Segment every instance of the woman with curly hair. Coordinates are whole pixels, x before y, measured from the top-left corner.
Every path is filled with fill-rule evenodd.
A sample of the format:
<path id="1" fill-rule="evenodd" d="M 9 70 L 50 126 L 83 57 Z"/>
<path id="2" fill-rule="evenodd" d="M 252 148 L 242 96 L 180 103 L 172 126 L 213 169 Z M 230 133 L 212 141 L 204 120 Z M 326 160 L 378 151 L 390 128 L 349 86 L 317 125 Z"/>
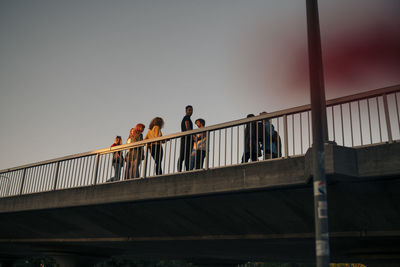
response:
<path id="1" fill-rule="evenodd" d="M 155 169 L 156 175 L 161 175 L 162 173 L 161 164 L 163 156 L 163 150 L 161 144 L 161 142 L 155 142 L 150 144 L 150 149 L 149 147 L 152 156 L 155 162 Z M 150 139 L 160 137 L 162 136 L 161 128 L 162 129 L 164 125 L 164 120 L 160 117 L 156 117 L 150 122 L 149 129 L 149 130 L 145 137 L 145 139 Z"/>

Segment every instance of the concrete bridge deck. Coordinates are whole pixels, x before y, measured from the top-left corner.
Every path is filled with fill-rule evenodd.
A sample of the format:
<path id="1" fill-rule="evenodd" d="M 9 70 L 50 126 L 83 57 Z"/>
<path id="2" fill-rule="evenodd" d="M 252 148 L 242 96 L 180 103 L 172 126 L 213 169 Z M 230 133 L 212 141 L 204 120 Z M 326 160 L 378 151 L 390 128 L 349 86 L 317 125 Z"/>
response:
<path id="1" fill-rule="evenodd" d="M 314 236 L 313 193 L 310 172 L 311 157 L 309 152 L 304 156 L 245 164 L 230 167 L 143 179 L 118 182 L 9 197 L 0 199 L 0 258 L 34 255 L 64 255 L 99 259 L 115 255 L 133 258 L 184 259 L 204 262 L 221 260 L 233 262 L 260 261 L 313 261 L 315 257 Z M 329 222 L 332 261 L 387 262 L 400 260 L 400 163 L 400 143 L 392 143 L 356 148 L 348 148 L 331 145 L 326 145 L 326 168 L 328 180 Z"/>

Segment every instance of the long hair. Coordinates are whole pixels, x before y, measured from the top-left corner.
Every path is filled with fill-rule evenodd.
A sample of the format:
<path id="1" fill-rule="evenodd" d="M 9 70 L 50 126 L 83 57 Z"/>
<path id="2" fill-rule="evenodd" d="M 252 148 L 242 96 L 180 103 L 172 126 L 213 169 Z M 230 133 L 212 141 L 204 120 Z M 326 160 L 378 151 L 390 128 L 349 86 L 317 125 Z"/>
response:
<path id="1" fill-rule="evenodd" d="M 117 136 L 116 135 L 115 140 L 118 139 L 119 140 L 117 144 L 116 142 L 116 145 L 121 145 L 122 144 L 122 140 L 121 136 Z"/>
<path id="2" fill-rule="evenodd" d="M 140 129 L 141 127 L 144 131 L 145 127 L 145 125 L 141 123 L 139 123 L 139 125 L 138 123 L 134 129 L 134 132 L 135 134 L 140 133 Z"/>
<path id="3" fill-rule="evenodd" d="M 152 119 L 149 125 L 149 129 L 152 130 L 154 126 L 159 126 L 160 130 L 163 127 L 164 123 L 163 119 L 160 117 L 156 117 Z"/>
<path id="4" fill-rule="evenodd" d="M 128 139 L 131 138 L 133 138 L 134 134 L 135 136 L 134 128 L 131 128 L 129 134 Z"/>

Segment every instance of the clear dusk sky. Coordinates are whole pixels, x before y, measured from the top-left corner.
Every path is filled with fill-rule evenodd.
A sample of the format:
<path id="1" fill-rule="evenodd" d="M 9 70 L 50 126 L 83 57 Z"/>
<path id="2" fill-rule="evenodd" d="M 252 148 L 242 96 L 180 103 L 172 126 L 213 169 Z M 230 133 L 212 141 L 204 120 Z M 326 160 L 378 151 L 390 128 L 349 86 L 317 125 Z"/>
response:
<path id="1" fill-rule="evenodd" d="M 194 105 L 193 119 L 201 117 L 210 125 L 246 117 L 248 113 L 258 113 L 262 111 L 273 111 L 310 103 L 308 90 L 306 13 L 305 0 L 70 0 L 0 0 L 0 169 L 8 168 L 67 155 L 108 147 L 112 144 L 115 135 L 122 135 L 124 143 L 131 127 L 142 121 L 147 127 L 152 117 L 161 116 L 165 121 L 164 135 L 179 132 L 185 105 Z M 393 85 L 400 84 L 400 0 L 320 0 L 319 4 L 326 82 L 326 97 L 332 98 Z"/>

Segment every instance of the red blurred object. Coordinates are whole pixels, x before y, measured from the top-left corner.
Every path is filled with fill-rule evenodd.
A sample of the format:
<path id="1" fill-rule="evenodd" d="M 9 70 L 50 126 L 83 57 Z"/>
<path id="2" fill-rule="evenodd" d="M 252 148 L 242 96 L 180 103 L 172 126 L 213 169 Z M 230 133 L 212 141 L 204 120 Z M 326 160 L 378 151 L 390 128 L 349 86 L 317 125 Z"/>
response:
<path id="1" fill-rule="evenodd" d="M 328 85 L 348 85 L 386 77 L 397 77 L 400 81 L 400 30 L 382 26 L 376 26 L 371 29 L 361 32 L 348 33 L 342 36 L 338 36 L 331 38 L 324 42 L 322 47 L 323 53 L 325 80 Z M 294 62 L 293 71 L 293 78 L 292 83 L 298 85 L 308 84 L 308 78 L 306 57 L 300 54 Z"/>

